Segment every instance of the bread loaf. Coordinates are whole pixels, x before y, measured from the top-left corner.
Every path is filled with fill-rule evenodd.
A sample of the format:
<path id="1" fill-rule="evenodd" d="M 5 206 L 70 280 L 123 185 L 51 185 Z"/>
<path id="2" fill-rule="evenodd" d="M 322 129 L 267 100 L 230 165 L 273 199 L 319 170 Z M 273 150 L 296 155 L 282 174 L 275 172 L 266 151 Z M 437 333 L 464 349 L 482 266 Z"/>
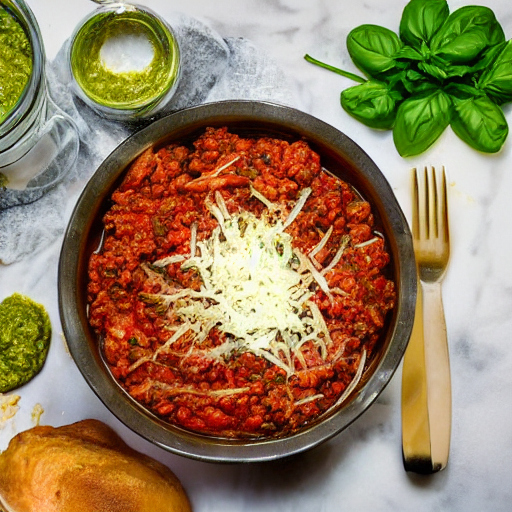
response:
<path id="1" fill-rule="evenodd" d="M 86 420 L 58 428 L 46 426 L 35 427 L 19 434 L 12 439 L 6 451 L 0 454 L 0 502 L 7 512 L 191 512 L 190 503 L 180 482 L 169 468 L 157 461 L 132 449 L 108 426 L 98 420 Z"/>

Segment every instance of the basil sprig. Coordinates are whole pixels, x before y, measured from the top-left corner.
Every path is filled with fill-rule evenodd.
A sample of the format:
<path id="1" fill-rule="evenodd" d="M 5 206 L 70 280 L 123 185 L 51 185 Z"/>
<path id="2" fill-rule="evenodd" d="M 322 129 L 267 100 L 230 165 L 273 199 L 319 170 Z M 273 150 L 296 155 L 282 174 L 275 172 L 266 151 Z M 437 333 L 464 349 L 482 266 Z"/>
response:
<path id="1" fill-rule="evenodd" d="M 506 41 L 504 32 L 491 9 L 481 6 L 463 6 L 450 14 L 446 0 L 411 0 L 403 10 L 398 35 L 385 27 L 366 24 L 355 28 L 347 35 L 347 49 L 353 61 L 364 77 L 331 66 L 306 55 L 306 60 L 360 83 L 342 91 L 340 100 L 343 108 L 357 120 L 372 128 L 393 130 L 393 140 L 400 155 L 404 157 L 420 154 L 430 147 L 449 125 L 460 138 L 474 149 L 487 153 L 494 153 L 500 150 L 508 136 L 508 125 L 500 105 L 512 101 L 512 40 Z"/>

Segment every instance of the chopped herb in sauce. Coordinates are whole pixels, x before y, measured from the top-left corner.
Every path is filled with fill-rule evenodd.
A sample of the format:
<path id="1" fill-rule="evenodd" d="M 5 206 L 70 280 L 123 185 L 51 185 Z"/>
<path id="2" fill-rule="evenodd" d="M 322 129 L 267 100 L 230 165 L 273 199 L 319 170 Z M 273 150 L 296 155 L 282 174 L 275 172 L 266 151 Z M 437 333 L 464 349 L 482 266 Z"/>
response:
<path id="1" fill-rule="evenodd" d="M 48 353 L 51 337 L 51 325 L 49 317 L 44 307 L 25 296 L 16 293 L 0 302 L 0 393 L 6 392 L 19 387 L 31 380 L 42 369 Z"/>
<path id="2" fill-rule="evenodd" d="M 18 22 L 4 7 L 0 6 L 0 124 L 5 120 L 18 101 L 30 77 L 32 70 L 32 49 L 28 38 L 22 27 Z"/>

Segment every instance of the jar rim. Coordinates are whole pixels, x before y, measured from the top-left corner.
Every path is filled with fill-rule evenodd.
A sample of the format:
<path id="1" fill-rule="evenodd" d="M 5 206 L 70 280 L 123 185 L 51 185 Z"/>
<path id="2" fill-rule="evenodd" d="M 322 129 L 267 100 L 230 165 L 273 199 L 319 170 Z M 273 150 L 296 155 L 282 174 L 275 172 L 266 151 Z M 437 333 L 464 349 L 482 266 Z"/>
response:
<path id="1" fill-rule="evenodd" d="M 148 7 L 135 4 L 130 4 L 122 2 L 116 2 L 100 6 L 85 17 L 76 27 L 70 39 L 68 47 L 68 57 L 67 62 L 70 76 L 73 83 L 73 89 L 77 96 L 92 108 L 104 114 L 113 118 L 123 119 L 138 118 L 151 113 L 168 98 L 173 94 L 179 81 L 181 69 L 181 57 L 179 43 L 175 33 L 171 26 L 160 16 Z M 130 13 L 139 13 L 145 18 L 141 21 L 141 25 L 145 25 L 150 31 L 155 31 L 155 41 L 159 44 L 168 44 L 171 51 L 169 59 L 169 52 L 163 52 L 167 54 L 169 75 L 163 83 L 163 87 L 142 101 L 136 102 L 129 102 L 101 101 L 101 97 L 88 91 L 73 66 L 75 52 L 79 52 L 78 46 L 81 38 L 86 38 L 88 34 L 104 22 L 107 27 L 116 23 L 116 14 L 121 16 Z M 165 38 L 159 37 L 157 32 L 163 33 Z M 113 15 L 111 19 L 105 20 L 105 16 Z M 134 22 L 139 21 L 134 18 L 128 21 Z"/>

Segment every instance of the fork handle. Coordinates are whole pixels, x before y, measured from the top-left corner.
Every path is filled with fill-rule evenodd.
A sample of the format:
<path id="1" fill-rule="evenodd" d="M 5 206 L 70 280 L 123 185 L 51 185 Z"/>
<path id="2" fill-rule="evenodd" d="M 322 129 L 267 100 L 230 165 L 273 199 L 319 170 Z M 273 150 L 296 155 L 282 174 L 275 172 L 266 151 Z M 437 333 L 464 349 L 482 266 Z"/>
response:
<path id="1" fill-rule="evenodd" d="M 424 316 L 428 321 L 424 323 L 425 349 L 425 355 L 427 378 L 427 391 L 433 470 L 437 471 L 445 468 L 448 461 L 451 432 L 451 382 L 447 332 L 442 299 L 441 282 L 422 283 Z"/>
<path id="2" fill-rule="evenodd" d="M 404 357 L 402 380 L 402 436 L 404 465 L 406 470 L 418 473 L 431 473 L 441 470 L 447 465 L 451 431 L 451 388 L 448 347 L 440 283 L 426 283 L 418 282 L 418 289 L 416 314 L 411 338 Z"/>

